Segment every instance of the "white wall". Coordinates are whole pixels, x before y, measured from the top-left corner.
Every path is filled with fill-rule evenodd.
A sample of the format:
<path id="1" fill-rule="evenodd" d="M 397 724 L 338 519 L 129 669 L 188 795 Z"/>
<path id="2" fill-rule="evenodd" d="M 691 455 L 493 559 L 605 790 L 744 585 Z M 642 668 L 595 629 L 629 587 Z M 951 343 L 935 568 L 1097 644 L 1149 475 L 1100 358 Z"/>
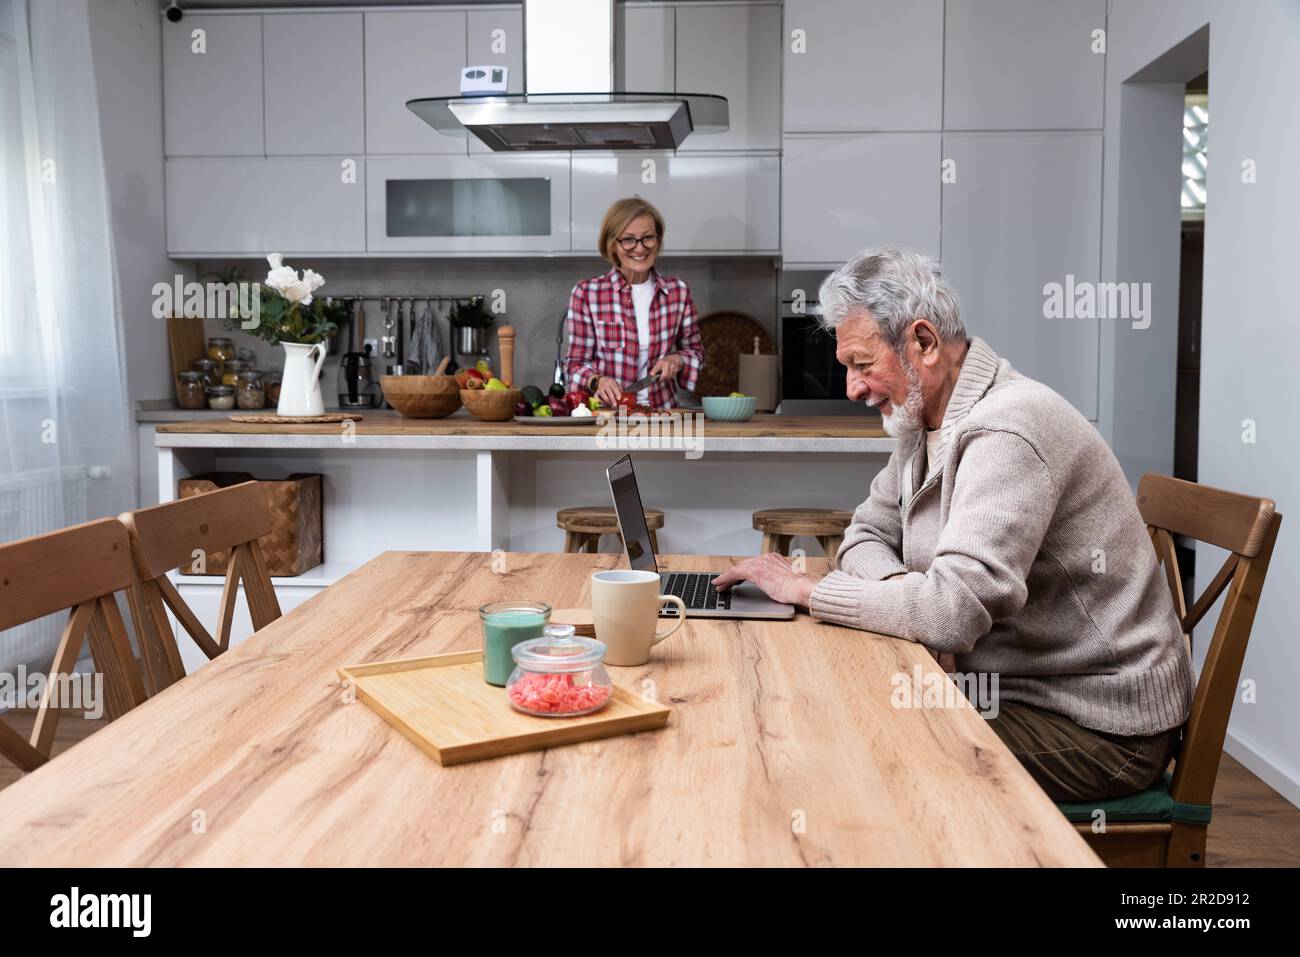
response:
<path id="1" fill-rule="evenodd" d="M 99 96 L 99 111 L 107 184 L 110 198 L 129 397 L 133 406 L 137 399 L 169 398 L 173 394 L 165 324 L 152 316 L 152 285 L 188 270 L 166 257 L 163 172 L 161 26 L 160 8 L 156 0 L 93 0 L 89 3 L 92 51 Z M 85 308 L 104 308 L 106 321 L 112 319 L 109 305 L 88 303 Z"/>
<path id="2" fill-rule="evenodd" d="M 1177 323 L 1177 291 L 1167 255 L 1133 248 L 1124 219 L 1167 216 L 1165 198 L 1116 188 L 1125 156 L 1151 147 L 1144 134 L 1120 124 L 1123 81 L 1208 23 L 1210 134 L 1208 160 L 1198 477 L 1203 484 L 1274 498 L 1281 513 L 1296 513 L 1283 522 L 1241 677 L 1256 682 L 1257 703 L 1236 702 L 1226 750 L 1293 802 L 1300 805 L 1300 713 L 1294 688 L 1300 684 L 1300 649 L 1295 622 L 1300 619 L 1300 593 L 1291 586 L 1300 576 L 1300 425 L 1294 388 L 1300 331 L 1293 285 L 1300 205 L 1295 173 L 1300 140 L 1292 95 L 1300 86 L 1300 7 L 1292 0 L 1253 0 L 1248 5 L 1227 0 L 1112 0 L 1109 17 L 1103 267 L 1109 279 L 1159 281 L 1156 317 L 1144 340 L 1111 327 L 1103 383 L 1110 397 L 1103 430 L 1137 462 L 1144 435 L 1154 444 L 1172 440 L 1167 404 L 1172 400 L 1174 332 L 1156 323 Z M 1197 592 L 1203 590 L 1223 559 L 1222 552 L 1203 546 L 1197 555 Z M 1257 183 L 1242 183 L 1242 161 L 1256 162 Z M 1204 626 L 1197 631 L 1198 667 L 1211 632 Z M 1243 420 L 1255 422 L 1257 442 L 1243 443 Z M 1168 352 L 1157 358 L 1151 345 L 1168 338 Z M 1147 364 L 1124 361 L 1138 353 Z M 1163 243 L 1158 226 L 1148 235 Z"/>

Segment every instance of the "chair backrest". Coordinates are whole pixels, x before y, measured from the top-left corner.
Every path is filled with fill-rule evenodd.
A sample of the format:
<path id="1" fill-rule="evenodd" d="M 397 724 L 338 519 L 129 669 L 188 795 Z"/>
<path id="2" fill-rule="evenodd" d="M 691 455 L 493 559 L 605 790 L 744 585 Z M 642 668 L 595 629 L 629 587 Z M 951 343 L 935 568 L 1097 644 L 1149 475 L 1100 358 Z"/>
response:
<path id="1" fill-rule="evenodd" d="M 106 712 L 112 719 L 145 700 L 145 689 L 114 594 L 120 590 L 132 590 L 137 583 L 126 529 L 116 519 L 103 519 L 0 546 L 0 631 L 67 609 L 71 609 L 42 692 L 31 737 L 27 739 L 0 721 L 0 752 L 24 770 L 31 770 L 49 760 L 59 716 L 61 691 L 67 689 L 84 642 L 88 638 L 96 670 L 102 675 Z"/>
<path id="2" fill-rule="evenodd" d="M 1273 500 L 1253 497 L 1160 475 L 1148 473 L 1139 482 L 1137 501 L 1142 518 L 1146 521 L 1159 562 L 1163 565 L 1185 637 L 1226 590 L 1226 595 L 1201 672 L 1184 733 L 1171 790 L 1176 801 L 1210 805 L 1248 640 L 1282 517 Z M 1184 595 L 1172 538 L 1179 534 L 1226 549 L 1230 553 L 1210 584 L 1189 610 Z"/>
<path id="3" fill-rule="evenodd" d="M 242 583 L 254 630 L 259 630 L 281 616 L 280 608 L 258 540 L 271 531 L 272 519 L 266 488 L 256 481 L 244 483 L 124 514 L 120 518 L 129 535 L 132 554 L 140 581 L 138 606 L 132 605 L 135 618 L 141 623 L 143 654 L 151 695 L 184 677 L 185 671 L 168 617 L 168 609 L 208 658 L 214 658 L 228 649 L 237 594 Z M 227 568 L 219 608 L 218 636 L 214 639 L 177 591 L 167 573 L 191 564 L 213 569 L 223 559 Z"/>

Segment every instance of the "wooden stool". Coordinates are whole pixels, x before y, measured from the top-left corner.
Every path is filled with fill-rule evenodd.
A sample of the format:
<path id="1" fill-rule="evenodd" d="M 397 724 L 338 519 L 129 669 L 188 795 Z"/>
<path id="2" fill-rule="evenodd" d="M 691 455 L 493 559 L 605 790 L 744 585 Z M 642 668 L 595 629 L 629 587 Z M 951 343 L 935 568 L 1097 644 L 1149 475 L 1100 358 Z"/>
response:
<path id="1" fill-rule="evenodd" d="M 832 563 L 842 542 L 846 528 L 852 520 L 852 511 L 818 508 L 785 508 L 760 510 L 753 513 L 753 528 L 763 533 L 761 553 L 773 552 L 787 556 L 793 536 L 799 535 L 815 537 Z"/>
<path id="2" fill-rule="evenodd" d="M 558 511 L 556 517 L 557 527 L 566 532 L 564 552 L 569 553 L 585 552 L 594 553 L 598 552 L 600 537 L 605 534 L 613 534 L 622 541 L 615 512 L 612 507 L 591 507 L 567 507 Z M 652 547 L 658 553 L 658 547 L 656 531 L 664 526 L 664 511 L 647 508 L 644 513 Z"/>

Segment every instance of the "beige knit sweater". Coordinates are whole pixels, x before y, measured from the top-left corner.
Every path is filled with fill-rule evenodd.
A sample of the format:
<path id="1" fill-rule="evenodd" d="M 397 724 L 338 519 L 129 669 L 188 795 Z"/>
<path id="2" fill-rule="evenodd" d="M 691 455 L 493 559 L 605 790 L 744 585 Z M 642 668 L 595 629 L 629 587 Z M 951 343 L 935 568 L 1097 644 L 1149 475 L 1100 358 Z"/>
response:
<path id="1" fill-rule="evenodd" d="M 973 338 L 944 416 L 936 470 L 926 477 L 924 433 L 903 441 L 872 483 L 869 498 L 858 507 L 838 555 L 839 571 L 830 573 L 813 591 L 809 610 L 819 619 L 896 636 L 955 654 L 958 672 L 997 673 L 1000 698 L 1056 711 L 1087 728 L 1120 735 L 1153 734 L 1185 722 L 1195 681 L 1169 593 L 1130 489 L 1118 461 L 1092 424 L 1052 389 L 1018 374 L 979 338 Z M 907 502 L 902 491 L 910 485 L 916 490 Z"/>

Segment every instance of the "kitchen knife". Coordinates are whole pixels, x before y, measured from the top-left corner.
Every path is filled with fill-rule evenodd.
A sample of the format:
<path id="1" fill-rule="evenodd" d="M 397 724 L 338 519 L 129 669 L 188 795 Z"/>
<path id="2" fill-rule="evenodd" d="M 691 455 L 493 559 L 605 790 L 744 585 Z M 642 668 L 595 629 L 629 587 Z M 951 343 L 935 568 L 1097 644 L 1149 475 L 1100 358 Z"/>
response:
<path id="1" fill-rule="evenodd" d="M 659 374 L 654 374 L 645 377 L 634 382 L 625 388 L 623 392 L 636 393 L 658 382 Z"/>

